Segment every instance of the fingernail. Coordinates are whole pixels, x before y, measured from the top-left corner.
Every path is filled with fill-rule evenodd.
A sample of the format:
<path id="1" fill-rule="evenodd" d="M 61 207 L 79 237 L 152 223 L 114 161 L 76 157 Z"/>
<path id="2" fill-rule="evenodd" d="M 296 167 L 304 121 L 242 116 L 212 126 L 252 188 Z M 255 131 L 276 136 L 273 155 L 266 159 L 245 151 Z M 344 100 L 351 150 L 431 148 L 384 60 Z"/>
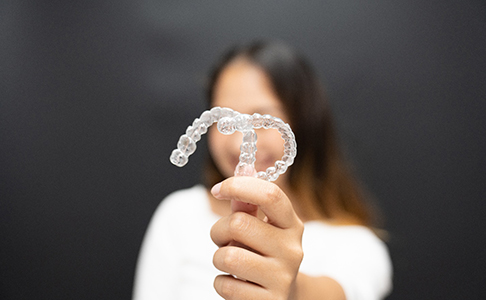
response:
<path id="1" fill-rule="evenodd" d="M 221 182 L 217 184 L 212 187 L 211 192 L 213 196 L 217 197 L 219 195 L 222 183 Z"/>

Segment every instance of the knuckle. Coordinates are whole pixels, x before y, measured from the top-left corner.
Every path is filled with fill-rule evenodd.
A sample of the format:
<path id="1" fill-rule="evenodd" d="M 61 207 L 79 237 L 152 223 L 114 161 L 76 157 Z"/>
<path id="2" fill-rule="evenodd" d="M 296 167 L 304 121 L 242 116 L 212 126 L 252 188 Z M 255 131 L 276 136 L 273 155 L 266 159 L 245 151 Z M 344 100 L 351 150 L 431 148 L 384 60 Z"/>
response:
<path id="1" fill-rule="evenodd" d="M 302 236 L 304 232 L 304 225 L 303 221 L 299 218 L 298 217 L 296 223 L 295 227 L 299 236 L 302 237 Z"/>
<path id="2" fill-rule="evenodd" d="M 217 244 L 217 229 L 218 223 L 217 223 L 213 225 L 210 230 L 210 236 L 213 242 Z"/>
<path id="3" fill-rule="evenodd" d="M 302 261 L 304 257 L 304 252 L 301 246 L 297 247 L 293 250 L 293 252 L 294 256 L 296 261 L 300 264 Z"/>
<path id="4" fill-rule="evenodd" d="M 265 189 L 263 193 L 264 194 L 266 199 L 269 203 L 270 205 L 277 204 L 282 200 L 283 196 L 283 192 L 274 184 L 269 184 Z"/>
<path id="5" fill-rule="evenodd" d="M 242 212 L 237 212 L 233 214 L 232 214 L 229 221 L 229 228 L 230 234 L 234 237 L 238 237 L 242 235 L 243 233 L 247 231 L 250 225 L 250 221 L 247 214 Z"/>
<path id="6" fill-rule="evenodd" d="M 233 284 L 227 280 L 225 280 L 221 286 L 221 294 L 225 299 L 232 298 L 236 293 Z"/>
<path id="7" fill-rule="evenodd" d="M 293 245 L 289 246 L 288 247 L 287 257 L 291 265 L 299 267 L 304 257 L 304 251 L 302 246 L 301 243 L 294 243 Z"/>
<path id="8" fill-rule="evenodd" d="M 228 248 L 224 251 L 222 259 L 222 262 L 225 267 L 225 269 L 230 270 L 232 270 L 236 268 L 239 264 L 241 260 L 241 257 L 239 251 L 238 252 L 236 248 Z"/>
<path id="9" fill-rule="evenodd" d="M 236 293 L 236 289 L 235 286 L 232 281 L 227 278 L 222 276 L 218 276 L 215 280 L 214 286 L 219 295 L 226 299 L 230 299 L 233 298 Z"/>

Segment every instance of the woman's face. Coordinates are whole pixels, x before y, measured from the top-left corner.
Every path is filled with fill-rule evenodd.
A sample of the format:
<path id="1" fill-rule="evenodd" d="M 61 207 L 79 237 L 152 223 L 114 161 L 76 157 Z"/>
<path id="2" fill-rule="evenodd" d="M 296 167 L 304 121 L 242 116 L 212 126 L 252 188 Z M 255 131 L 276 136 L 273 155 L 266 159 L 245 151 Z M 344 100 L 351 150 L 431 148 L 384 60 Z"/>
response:
<path id="1" fill-rule="evenodd" d="M 263 70 L 242 59 L 237 59 L 225 67 L 216 82 L 213 95 L 212 106 L 228 107 L 241 113 L 249 114 L 258 113 L 262 115 L 267 114 L 280 118 L 285 122 L 289 122 L 283 106 L 273 90 L 270 82 Z M 236 132 L 231 135 L 224 135 L 218 132 L 216 126 L 211 126 L 208 139 L 210 152 L 216 164 L 225 177 L 233 176 L 236 165 L 239 161 L 240 147 L 242 140 L 242 133 Z M 283 140 L 276 129 L 257 129 L 257 147 L 255 167 L 257 171 L 264 171 L 283 156 Z M 277 181 L 281 181 L 283 174 Z"/>

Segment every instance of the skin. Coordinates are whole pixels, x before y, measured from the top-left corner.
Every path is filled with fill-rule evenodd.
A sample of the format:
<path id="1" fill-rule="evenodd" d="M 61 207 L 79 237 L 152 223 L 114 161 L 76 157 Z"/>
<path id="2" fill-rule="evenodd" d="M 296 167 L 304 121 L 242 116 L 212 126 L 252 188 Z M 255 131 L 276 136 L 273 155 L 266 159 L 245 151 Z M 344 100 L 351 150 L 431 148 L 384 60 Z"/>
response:
<path id="1" fill-rule="evenodd" d="M 278 98 L 274 93 L 266 76 L 261 70 L 241 60 L 237 60 L 228 66 L 221 74 L 215 86 L 212 106 L 229 107 L 241 113 L 250 114 L 256 113 L 267 114 L 280 118 L 285 122 L 289 122 L 282 105 Z M 216 126 L 211 126 L 209 136 L 209 146 L 216 163 L 223 174 L 227 177 L 233 176 L 234 171 L 239 159 L 242 136 L 240 132 L 227 136 L 218 132 Z M 277 130 L 273 130 L 257 129 L 256 132 L 258 137 L 255 167 L 258 171 L 263 171 L 268 167 L 273 166 L 276 160 L 281 159 L 283 155 L 283 140 Z M 278 183 L 284 182 L 281 178 Z"/>
<path id="2" fill-rule="evenodd" d="M 223 217 L 212 227 L 211 238 L 219 248 L 214 255 L 213 262 L 216 268 L 227 274 L 216 277 L 214 284 L 216 291 L 225 299 L 345 299 L 344 292 L 337 282 L 327 277 L 312 277 L 298 272 L 303 257 L 302 238 L 304 226 L 298 212 L 298 201 L 290 201 L 298 198 L 287 191 L 284 174 L 274 183 L 251 177 L 232 177 L 240 153 L 241 135 L 224 136 L 211 127 L 208 140 L 210 152 L 221 171 L 229 178 L 213 187 L 209 196 L 212 210 Z M 243 60 L 236 60 L 228 65 L 222 72 L 216 84 L 214 92 L 213 106 L 229 107 L 242 113 L 270 114 L 288 122 L 281 103 L 275 94 L 265 73 L 260 69 Z M 271 165 L 283 156 L 283 141 L 276 130 L 258 130 L 256 170 L 260 171 Z"/>

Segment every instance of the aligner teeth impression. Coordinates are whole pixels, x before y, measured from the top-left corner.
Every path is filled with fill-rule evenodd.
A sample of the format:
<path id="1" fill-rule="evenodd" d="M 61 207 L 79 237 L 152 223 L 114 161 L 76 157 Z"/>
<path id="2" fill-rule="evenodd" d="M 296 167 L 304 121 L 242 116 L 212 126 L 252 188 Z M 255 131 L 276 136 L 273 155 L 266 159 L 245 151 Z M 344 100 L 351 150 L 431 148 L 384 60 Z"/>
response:
<path id="1" fill-rule="evenodd" d="M 293 164 L 297 151 L 295 137 L 289 125 L 285 123 L 280 119 L 267 114 L 262 116 L 256 113 L 252 115 L 242 114 L 229 108 L 213 107 L 212 109 L 204 111 L 199 118 L 195 119 L 191 126 L 188 127 L 185 134 L 181 136 L 177 145 L 177 149 L 173 150 L 170 159 L 171 163 L 182 168 L 188 161 L 188 157 L 195 152 L 197 142 L 213 123 L 217 123 L 217 127 L 220 132 L 227 135 L 232 134 L 236 131 L 243 132 L 243 139 L 240 149 L 240 160 L 235 170 L 235 176 L 255 176 L 261 179 L 269 181 L 275 181 L 281 174 L 285 173 L 289 166 Z M 255 130 L 260 128 L 271 129 L 277 129 L 284 141 L 284 155 L 281 160 L 277 160 L 274 165 L 264 171 L 256 172 L 254 166 L 255 156 L 257 149 L 256 145 L 257 137 Z"/>

